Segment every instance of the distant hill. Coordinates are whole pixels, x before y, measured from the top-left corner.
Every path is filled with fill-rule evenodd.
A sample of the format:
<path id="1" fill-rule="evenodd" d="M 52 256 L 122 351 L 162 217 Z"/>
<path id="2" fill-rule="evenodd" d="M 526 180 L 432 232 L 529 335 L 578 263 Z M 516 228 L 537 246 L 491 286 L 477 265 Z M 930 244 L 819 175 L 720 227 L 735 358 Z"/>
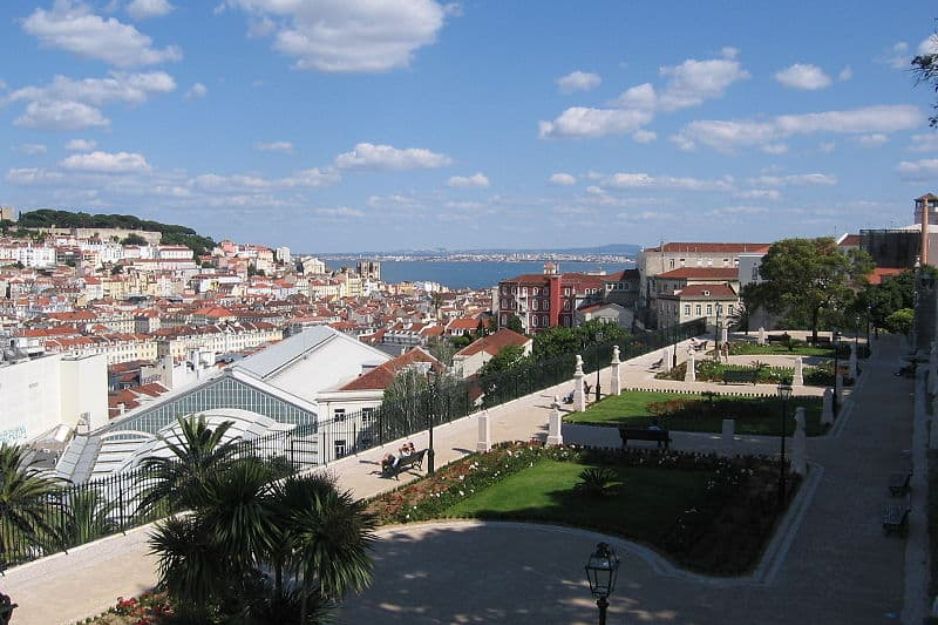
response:
<path id="1" fill-rule="evenodd" d="M 200 235 L 194 230 L 184 226 L 160 223 L 155 221 L 143 220 L 131 215 L 107 214 L 94 214 L 48 209 L 40 209 L 21 214 L 15 225 L 27 228 L 47 228 L 53 226 L 63 228 L 113 228 L 159 232 L 162 234 L 162 243 L 169 245 L 183 245 L 190 248 L 198 255 L 210 252 L 216 243 L 211 238 Z"/>
<path id="2" fill-rule="evenodd" d="M 325 258 L 334 257 L 349 257 L 375 255 L 383 255 L 404 254 L 416 257 L 433 257 L 450 254 L 566 254 L 587 256 L 596 255 L 636 256 L 643 246 L 634 244 L 609 244 L 600 246 L 576 248 L 488 248 L 454 249 L 438 248 L 430 250 L 416 250 L 412 249 L 402 250 L 345 252 L 319 255 Z"/>

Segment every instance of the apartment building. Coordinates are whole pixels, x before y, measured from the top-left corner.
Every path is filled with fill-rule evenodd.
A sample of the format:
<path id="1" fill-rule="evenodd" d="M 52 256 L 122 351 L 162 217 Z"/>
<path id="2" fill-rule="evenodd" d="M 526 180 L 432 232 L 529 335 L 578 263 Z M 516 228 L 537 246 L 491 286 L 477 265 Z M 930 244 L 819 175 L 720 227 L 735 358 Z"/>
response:
<path id="1" fill-rule="evenodd" d="M 594 303 L 601 300 L 606 289 L 604 281 L 607 276 L 578 273 L 559 273 L 555 264 L 547 263 L 543 274 L 526 274 L 500 281 L 497 293 L 497 310 L 499 327 L 506 327 L 512 314 L 518 317 L 526 334 L 533 334 L 556 326 L 571 327 L 575 325 L 577 308 L 586 303 Z"/>

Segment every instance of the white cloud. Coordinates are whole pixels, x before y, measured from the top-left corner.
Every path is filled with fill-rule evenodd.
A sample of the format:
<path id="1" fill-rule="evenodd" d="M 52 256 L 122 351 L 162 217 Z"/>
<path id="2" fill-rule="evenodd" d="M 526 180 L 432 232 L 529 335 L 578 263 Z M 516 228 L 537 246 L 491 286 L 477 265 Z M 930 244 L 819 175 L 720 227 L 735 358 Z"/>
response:
<path id="1" fill-rule="evenodd" d="M 802 64 L 798 63 L 776 73 L 775 80 L 784 86 L 795 89 L 806 90 L 817 90 L 825 88 L 831 84 L 832 80 L 820 67 L 810 64 Z"/>
<path id="2" fill-rule="evenodd" d="M 296 172 L 290 176 L 285 178 L 280 181 L 281 185 L 287 187 L 297 187 L 318 188 L 333 185 L 340 181 L 341 177 L 338 172 L 331 168 L 322 169 L 316 168 L 311 168 Z"/>
<path id="3" fill-rule="evenodd" d="M 340 169 L 392 170 L 397 171 L 419 169 L 439 168 L 451 164 L 452 159 L 444 154 L 435 153 L 425 148 L 413 148 L 399 149 L 389 145 L 377 145 L 369 143 L 359 143 L 349 152 L 338 155 L 335 160 L 335 165 Z"/>
<path id="4" fill-rule="evenodd" d="M 317 216 L 332 219 L 359 218 L 366 216 L 364 212 L 360 210 L 347 207 L 338 207 L 336 208 L 317 208 L 312 211 Z"/>
<path id="5" fill-rule="evenodd" d="M 79 139 L 73 139 L 66 143 L 65 149 L 69 151 L 90 152 L 97 146 L 97 142 L 93 140 L 83 139 L 77 138 Z"/>
<path id="6" fill-rule="evenodd" d="M 749 179 L 750 183 L 757 186 L 775 187 L 790 186 L 831 186 L 837 184 L 837 179 L 834 175 L 818 173 L 810 173 L 808 174 L 796 174 L 780 176 L 772 176 L 768 175 Z"/>
<path id="7" fill-rule="evenodd" d="M 922 41 L 917 48 L 917 54 L 925 56 L 938 54 L 938 34 L 932 34 Z"/>
<path id="8" fill-rule="evenodd" d="M 568 173 L 559 172 L 552 174 L 549 178 L 549 182 L 552 184 L 562 186 L 570 186 L 576 184 L 576 177 Z"/>
<path id="9" fill-rule="evenodd" d="M 226 6 L 241 9 L 248 13 L 252 24 L 265 24 L 266 28 L 255 30 L 254 35 L 273 34 L 275 49 L 295 59 L 297 68 L 331 72 L 381 72 L 409 66 L 417 49 L 434 43 L 448 11 L 435 0 L 332 0 L 324 2 L 308 2 L 297 0 L 227 0 Z"/>
<path id="10" fill-rule="evenodd" d="M 185 97 L 188 100 L 192 100 L 201 99 L 205 97 L 208 93 L 208 89 L 203 83 L 197 82 L 186 92 Z"/>
<path id="11" fill-rule="evenodd" d="M 907 42 L 901 41 L 895 44 L 889 49 L 880 55 L 876 60 L 890 66 L 895 69 L 908 69 L 910 64 L 911 58 L 909 54 L 909 46 Z"/>
<path id="12" fill-rule="evenodd" d="M 734 193 L 735 197 L 742 199 L 761 199 L 773 201 L 779 200 L 781 197 L 781 192 L 776 189 L 753 189 L 751 190 L 741 191 Z"/>
<path id="13" fill-rule="evenodd" d="M 490 182 L 487 176 L 480 172 L 479 172 L 470 176 L 454 176 L 449 178 L 447 185 L 452 188 L 487 188 L 490 186 Z"/>
<path id="14" fill-rule="evenodd" d="M 89 153 L 72 155 L 63 160 L 60 165 L 63 169 L 78 172 L 117 174 L 124 173 L 136 173 L 150 171 L 150 167 L 143 155 L 136 153 L 129 153 L 125 152 L 111 153 L 99 151 Z"/>
<path id="15" fill-rule="evenodd" d="M 48 171 L 40 168 L 16 168 L 8 170 L 5 178 L 8 183 L 24 186 L 60 181 L 63 177 L 61 173 Z"/>
<path id="16" fill-rule="evenodd" d="M 764 153 L 774 155 L 779 155 L 787 153 L 789 149 L 787 145 L 783 143 L 770 143 L 772 144 L 767 144 L 761 147 L 761 149 Z"/>
<path id="17" fill-rule="evenodd" d="M 294 146 L 291 142 L 285 141 L 272 141 L 274 142 L 260 143 L 256 143 L 254 147 L 256 150 L 264 152 L 275 152 L 287 154 L 292 154 L 294 151 Z"/>
<path id="18" fill-rule="evenodd" d="M 650 111 L 654 109 L 657 103 L 657 96 L 654 87 L 651 83 L 642 83 L 642 84 L 631 87 L 621 94 L 614 103 L 621 108 L 632 109 L 646 110 Z"/>
<path id="19" fill-rule="evenodd" d="M 912 143 L 908 149 L 915 152 L 934 152 L 938 151 L 938 133 L 919 134 L 913 135 L 911 138 Z"/>
<path id="20" fill-rule="evenodd" d="M 17 150 L 21 153 L 28 156 L 36 156 L 45 154 L 47 151 L 47 147 L 43 144 L 35 144 L 30 143 L 24 144 L 18 146 Z"/>
<path id="21" fill-rule="evenodd" d="M 632 134 L 632 139 L 639 143 L 645 144 L 653 142 L 657 139 L 657 135 L 655 132 L 642 129 L 638 130 Z"/>
<path id="22" fill-rule="evenodd" d="M 664 110 L 675 110 L 698 105 L 709 99 L 722 97 L 728 87 L 736 82 L 749 78 L 750 74 L 742 68 L 739 62 L 735 60 L 735 48 L 732 58 L 714 59 L 700 61 L 690 58 L 677 66 L 660 68 L 660 74 L 668 78 L 668 82 L 659 99 L 659 106 Z"/>
<path id="23" fill-rule="evenodd" d="M 33 101 L 27 105 L 24 113 L 14 121 L 14 125 L 29 128 L 47 130 L 67 131 L 109 126 L 109 122 L 98 109 L 79 102 L 69 101 Z"/>
<path id="24" fill-rule="evenodd" d="M 677 189 L 698 191 L 719 190 L 731 190 L 733 186 L 732 179 L 728 177 L 710 180 L 687 177 L 655 176 L 645 173 L 622 172 L 614 174 L 604 179 L 601 184 L 602 187 L 620 189 Z"/>
<path id="25" fill-rule="evenodd" d="M 601 84 L 602 80 L 599 74 L 577 70 L 570 73 L 556 80 L 559 90 L 563 93 L 567 94 L 579 91 L 588 91 L 597 87 Z"/>
<path id="26" fill-rule="evenodd" d="M 853 76 L 853 71 L 850 66 L 846 66 L 842 68 L 838 74 L 838 81 L 846 81 L 850 80 Z"/>
<path id="27" fill-rule="evenodd" d="M 730 153 L 733 149 L 771 144 L 792 136 L 820 133 L 855 134 L 886 133 L 920 127 L 925 117 L 916 106 L 904 105 L 884 105 L 856 109 L 794 115 L 782 115 L 766 121 L 743 120 L 739 121 L 705 120 L 695 121 L 687 125 L 676 135 L 671 138 L 682 149 L 693 149 L 699 144 Z"/>
<path id="28" fill-rule="evenodd" d="M 938 159 L 925 159 L 916 161 L 904 161 L 900 162 L 896 169 L 899 174 L 903 179 L 916 181 L 933 180 L 938 176 Z"/>
<path id="29" fill-rule="evenodd" d="M 652 113 L 648 111 L 621 109 L 602 109 L 583 107 L 573 107 L 568 109 L 552 121 L 540 121 L 539 126 L 539 137 L 544 138 L 551 138 L 574 137 L 593 138 L 611 135 L 631 133 L 650 122 L 653 117 Z"/>
<path id="30" fill-rule="evenodd" d="M 713 209 L 708 212 L 709 215 L 718 217 L 723 216 L 752 215 L 768 213 L 768 208 L 761 206 L 754 206 L 742 205 L 740 206 L 727 206 Z"/>
<path id="31" fill-rule="evenodd" d="M 165 16 L 174 10 L 173 5 L 167 0 L 132 0 L 126 7 L 127 13 L 134 19 L 139 21 L 151 18 Z"/>
<path id="32" fill-rule="evenodd" d="M 889 141 L 889 137 L 885 134 L 881 133 L 874 133 L 872 134 L 857 136 L 856 140 L 859 145 L 869 148 L 878 147 Z"/>
<path id="33" fill-rule="evenodd" d="M 123 23 L 112 17 L 106 19 L 93 13 L 85 3 L 71 0 L 56 0 L 51 11 L 39 8 L 23 21 L 23 29 L 29 34 L 39 39 L 43 45 L 68 51 L 84 58 L 96 59 L 120 67 L 128 67 L 157 64 L 182 59 L 182 53 L 178 47 L 172 45 L 162 49 L 154 49 L 152 39 L 139 31 L 133 26 Z"/>

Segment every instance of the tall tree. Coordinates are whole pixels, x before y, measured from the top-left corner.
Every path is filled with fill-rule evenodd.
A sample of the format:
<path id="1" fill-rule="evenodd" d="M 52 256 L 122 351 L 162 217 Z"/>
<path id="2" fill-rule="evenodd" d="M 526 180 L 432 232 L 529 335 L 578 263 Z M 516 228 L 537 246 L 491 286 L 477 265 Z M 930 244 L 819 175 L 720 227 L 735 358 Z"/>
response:
<path id="1" fill-rule="evenodd" d="M 61 504 L 62 481 L 46 476 L 30 462 L 31 450 L 24 446 L 4 443 L 0 447 L 0 564 L 5 564 L 25 556 L 31 545 L 35 545 L 57 534 L 50 522 L 50 513 Z"/>
<path id="2" fill-rule="evenodd" d="M 915 56 L 911 62 L 913 72 L 916 77 L 918 83 L 924 83 L 932 87 L 937 94 L 938 92 L 938 54 L 934 53 L 928 53 Z M 938 113 L 929 118 L 931 127 L 938 127 Z M 938 112 L 938 101 L 933 105 L 933 109 Z M 938 34 L 933 34 L 932 41 L 938 40 Z"/>
<path id="3" fill-rule="evenodd" d="M 762 260 L 759 271 L 764 281 L 753 289 L 747 304 L 758 303 L 764 305 L 771 312 L 784 315 L 791 327 L 808 327 L 816 341 L 819 325 L 842 322 L 843 313 L 851 306 L 858 290 L 866 284 L 866 277 L 873 269 L 872 259 L 862 250 L 840 251 L 831 237 L 812 239 L 786 239 L 773 244 Z"/>

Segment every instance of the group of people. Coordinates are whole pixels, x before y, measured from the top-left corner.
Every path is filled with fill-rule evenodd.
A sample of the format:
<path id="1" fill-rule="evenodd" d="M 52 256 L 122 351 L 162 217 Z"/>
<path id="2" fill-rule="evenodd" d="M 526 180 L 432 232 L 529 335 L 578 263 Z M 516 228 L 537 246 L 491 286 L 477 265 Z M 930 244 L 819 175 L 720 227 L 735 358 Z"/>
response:
<path id="1" fill-rule="evenodd" d="M 416 449 L 412 441 L 408 441 L 399 448 L 397 457 L 393 453 L 389 453 L 382 458 L 381 464 L 382 472 L 386 472 L 391 469 L 396 469 L 402 457 L 416 453 Z"/>

